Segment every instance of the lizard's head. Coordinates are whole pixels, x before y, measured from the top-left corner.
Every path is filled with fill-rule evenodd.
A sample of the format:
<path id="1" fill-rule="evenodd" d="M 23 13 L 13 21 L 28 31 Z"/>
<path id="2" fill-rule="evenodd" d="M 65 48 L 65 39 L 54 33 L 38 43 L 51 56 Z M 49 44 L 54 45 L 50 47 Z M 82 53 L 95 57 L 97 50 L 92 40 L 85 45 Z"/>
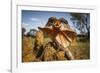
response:
<path id="1" fill-rule="evenodd" d="M 60 28 L 61 26 L 61 21 L 57 20 L 55 21 L 53 26 L 55 27 L 53 28 Z"/>

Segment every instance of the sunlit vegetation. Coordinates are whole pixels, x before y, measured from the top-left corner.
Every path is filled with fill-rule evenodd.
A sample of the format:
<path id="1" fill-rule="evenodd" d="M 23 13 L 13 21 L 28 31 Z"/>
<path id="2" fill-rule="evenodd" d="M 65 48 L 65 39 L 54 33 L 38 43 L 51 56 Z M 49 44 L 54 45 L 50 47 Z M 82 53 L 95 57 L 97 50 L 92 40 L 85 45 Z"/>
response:
<path id="1" fill-rule="evenodd" d="M 46 61 L 56 61 L 67 60 L 67 58 L 65 56 L 65 52 L 58 49 L 52 46 L 54 45 L 50 44 L 50 42 L 53 42 L 48 38 L 44 38 L 44 40 L 42 44 L 42 46 L 40 49 L 39 47 L 37 51 L 35 47 L 34 49 L 35 45 L 35 39 L 37 38 L 29 37 L 24 36 L 22 40 L 23 40 L 22 43 L 23 41 L 22 54 L 22 62 L 31 62 Z M 81 60 L 84 59 L 82 60 L 90 59 L 90 45 L 88 44 L 90 44 L 89 40 L 83 38 L 79 39 L 79 37 L 77 40 L 72 43 L 70 47 L 69 47 L 71 51 L 75 58 L 75 60 Z M 81 40 L 84 39 L 84 41 Z"/>

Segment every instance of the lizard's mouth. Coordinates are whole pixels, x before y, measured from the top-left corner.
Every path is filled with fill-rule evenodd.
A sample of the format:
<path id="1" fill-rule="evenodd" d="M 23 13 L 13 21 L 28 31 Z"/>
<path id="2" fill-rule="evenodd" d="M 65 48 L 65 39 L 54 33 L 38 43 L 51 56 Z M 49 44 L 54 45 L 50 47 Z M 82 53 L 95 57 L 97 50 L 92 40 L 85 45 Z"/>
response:
<path id="1" fill-rule="evenodd" d="M 61 27 L 61 24 L 58 24 L 58 23 L 54 25 L 54 27 L 59 28 Z"/>

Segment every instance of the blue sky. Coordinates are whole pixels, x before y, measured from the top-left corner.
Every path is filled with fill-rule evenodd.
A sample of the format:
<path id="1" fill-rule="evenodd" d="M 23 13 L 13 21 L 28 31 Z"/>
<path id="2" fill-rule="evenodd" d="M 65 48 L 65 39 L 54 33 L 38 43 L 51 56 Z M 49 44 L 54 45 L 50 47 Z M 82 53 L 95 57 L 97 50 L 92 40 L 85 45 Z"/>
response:
<path id="1" fill-rule="evenodd" d="M 48 11 L 50 12 L 46 11 L 38 11 L 26 10 L 22 10 L 22 28 L 23 26 L 26 30 L 27 33 L 30 29 L 32 29 L 33 28 L 38 30 L 38 25 L 40 27 L 44 27 L 48 20 L 48 18 L 52 17 L 53 16 L 59 19 L 59 18 L 63 18 L 62 17 L 66 19 L 71 27 L 73 27 L 73 24 L 70 19 L 71 17 L 69 13 L 65 12 L 52 12 Z"/>

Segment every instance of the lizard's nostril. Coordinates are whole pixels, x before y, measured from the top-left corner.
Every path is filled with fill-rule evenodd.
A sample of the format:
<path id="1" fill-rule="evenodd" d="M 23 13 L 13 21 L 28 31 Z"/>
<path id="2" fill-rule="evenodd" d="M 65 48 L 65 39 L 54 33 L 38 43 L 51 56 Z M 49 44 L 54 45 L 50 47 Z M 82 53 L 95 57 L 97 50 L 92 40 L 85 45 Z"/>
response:
<path id="1" fill-rule="evenodd" d="M 56 26 L 59 26 L 59 24 L 56 24 Z"/>
<path id="2" fill-rule="evenodd" d="M 56 21 L 54 25 L 54 26 L 58 28 L 59 27 L 61 26 L 59 21 Z"/>
<path id="3" fill-rule="evenodd" d="M 58 24 L 55 25 L 58 26 Z"/>

